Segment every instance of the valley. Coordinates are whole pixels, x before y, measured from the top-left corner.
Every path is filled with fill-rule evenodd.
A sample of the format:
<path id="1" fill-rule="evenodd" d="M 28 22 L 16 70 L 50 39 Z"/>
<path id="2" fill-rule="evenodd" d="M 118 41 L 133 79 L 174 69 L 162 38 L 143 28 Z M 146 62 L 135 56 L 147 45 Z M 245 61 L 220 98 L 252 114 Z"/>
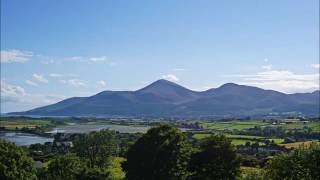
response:
<path id="1" fill-rule="evenodd" d="M 1 117 L 0 126 L 0 131 L 15 132 L 20 132 L 29 133 L 46 137 L 53 137 L 53 135 L 58 133 L 67 134 L 77 134 L 88 133 L 101 130 L 106 129 L 122 133 L 144 133 L 152 127 L 162 124 L 169 124 L 179 128 L 184 132 L 191 135 L 190 137 L 199 140 L 208 137 L 212 134 L 224 134 L 227 138 L 231 139 L 234 145 L 244 145 L 248 142 L 253 143 L 258 143 L 262 145 L 272 142 L 278 144 L 288 147 L 298 147 L 298 144 L 304 142 L 317 141 L 320 137 L 320 121 L 316 119 L 305 119 L 301 120 L 297 119 L 245 120 L 236 120 L 232 119 L 218 120 L 177 120 L 140 118 L 113 118 L 109 119 L 103 118 L 39 118 L 17 117 Z M 289 142 L 284 140 L 288 137 L 292 139 Z"/>

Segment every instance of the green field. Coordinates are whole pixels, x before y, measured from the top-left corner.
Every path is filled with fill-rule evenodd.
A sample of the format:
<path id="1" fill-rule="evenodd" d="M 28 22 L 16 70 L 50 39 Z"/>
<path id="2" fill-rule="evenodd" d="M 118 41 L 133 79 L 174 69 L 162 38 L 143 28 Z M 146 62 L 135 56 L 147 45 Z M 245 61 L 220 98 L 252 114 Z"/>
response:
<path id="1" fill-rule="evenodd" d="M 42 127 L 43 126 L 54 125 L 50 122 L 52 121 L 44 120 L 40 120 L 42 119 L 36 120 L 18 119 L 14 119 L 16 120 L 0 120 L 0 127 L 3 127 L 7 129 L 16 129 L 16 128 L 20 129 L 25 127 L 28 128 Z"/>
<path id="2" fill-rule="evenodd" d="M 261 120 L 248 120 L 244 121 L 225 121 L 207 122 L 201 123 L 202 128 L 206 129 L 222 131 L 223 130 L 243 130 L 251 128 L 254 128 L 255 126 L 262 127 L 269 127 L 267 126 L 274 127 L 281 127 L 287 130 L 295 130 L 299 129 L 301 130 L 305 128 L 310 128 L 314 132 L 320 132 L 320 122 L 305 122 L 307 123 L 301 122 L 296 122 L 292 123 L 280 124 L 273 125 L 272 122 L 264 122 Z"/>
<path id="3" fill-rule="evenodd" d="M 298 123 L 292 123 L 290 124 L 278 125 L 284 128 L 289 130 L 292 129 L 290 130 L 295 129 L 304 129 L 302 128 L 306 127 L 313 129 L 311 130 L 315 132 L 320 132 L 320 122 L 310 122 L 306 123 L 300 122 L 296 122 Z"/>
<path id="4" fill-rule="evenodd" d="M 320 142 L 318 141 L 306 141 L 304 142 L 297 142 L 293 143 L 283 144 L 284 147 L 289 148 L 295 148 L 304 147 L 308 147 L 312 144 L 314 143 L 316 144 L 320 144 Z"/>
<path id="5" fill-rule="evenodd" d="M 249 167 L 241 166 L 240 169 L 241 175 L 240 173 L 241 178 L 239 179 L 253 179 L 257 178 L 254 176 L 264 173 L 264 170 L 261 168 L 253 167 Z M 252 177 L 253 175 L 254 177 L 254 178 Z"/>
<path id="6" fill-rule="evenodd" d="M 279 144 L 283 143 L 284 139 L 280 138 L 268 138 L 260 136 L 241 135 L 240 135 L 226 134 L 224 135 L 232 140 L 232 144 L 236 145 L 245 144 L 247 142 L 253 143 L 255 142 L 259 142 L 259 144 L 263 144 L 265 143 L 261 142 L 267 139 L 272 140 L 277 144 Z M 194 138 L 199 140 L 210 136 L 212 134 L 194 134 L 193 137 Z"/>
<path id="7" fill-rule="evenodd" d="M 206 122 L 201 124 L 204 129 L 222 130 L 228 129 L 229 130 L 242 130 L 250 128 L 254 128 L 256 126 L 262 126 L 267 125 L 269 124 L 261 121 L 228 121 L 226 122 L 218 121 L 216 122 Z"/>

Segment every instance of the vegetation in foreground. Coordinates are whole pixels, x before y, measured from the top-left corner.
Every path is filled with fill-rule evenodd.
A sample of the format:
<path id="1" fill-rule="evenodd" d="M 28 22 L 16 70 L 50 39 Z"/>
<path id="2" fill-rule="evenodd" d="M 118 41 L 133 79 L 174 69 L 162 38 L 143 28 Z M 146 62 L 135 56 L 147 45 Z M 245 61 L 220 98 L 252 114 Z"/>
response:
<path id="1" fill-rule="evenodd" d="M 115 131 L 104 130 L 87 134 L 80 134 L 67 138 L 72 139 L 73 146 L 55 145 L 55 150 L 51 149 L 54 146 L 47 144 L 43 145 L 31 146 L 28 148 L 18 147 L 12 143 L 0 141 L 0 179 L 120 179 L 127 179 L 131 180 L 140 179 L 219 179 L 320 179 L 320 146 L 316 144 L 312 144 L 308 147 L 302 147 L 296 150 L 286 153 L 282 153 L 265 162 L 262 170 L 260 165 L 258 166 L 244 167 L 253 163 L 251 158 L 237 153 L 236 148 L 226 136 L 222 135 L 212 135 L 195 142 L 191 141 L 187 138 L 186 134 L 174 127 L 167 125 L 161 125 L 150 129 L 145 135 L 125 135 L 114 132 Z M 54 137 L 57 142 L 65 137 Z M 47 154 L 41 154 L 47 149 Z M 34 161 L 35 157 L 39 158 L 36 162 Z"/>

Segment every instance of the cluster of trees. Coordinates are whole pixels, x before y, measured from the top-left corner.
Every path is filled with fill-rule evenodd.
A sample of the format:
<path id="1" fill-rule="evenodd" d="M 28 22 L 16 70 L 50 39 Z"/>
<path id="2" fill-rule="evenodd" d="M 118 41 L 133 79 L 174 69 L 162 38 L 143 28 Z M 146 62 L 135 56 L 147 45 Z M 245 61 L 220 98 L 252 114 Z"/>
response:
<path id="1" fill-rule="evenodd" d="M 152 128 L 133 145 L 129 150 L 127 154 L 127 161 L 123 164 L 127 179 L 137 180 L 146 179 L 144 180 L 153 179 L 221 179 L 234 179 L 239 172 L 239 162 L 234 148 L 229 139 L 220 135 L 216 136 L 212 136 L 202 141 L 199 145 L 200 146 L 192 147 L 184 134 L 179 130 L 167 125 L 163 125 L 156 128 Z"/>
<path id="2" fill-rule="evenodd" d="M 71 150 L 71 152 L 64 155 L 59 155 L 50 160 L 47 168 L 42 168 L 41 172 L 42 173 L 38 175 L 39 179 L 107 179 L 124 179 L 124 172 L 122 171 L 121 164 L 125 159 L 118 157 L 119 150 L 115 131 L 103 130 L 99 132 L 94 132 L 87 134 L 78 135 L 73 142 L 73 147 Z"/>
<path id="3" fill-rule="evenodd" d="M 320 179 L 320 146 L 316 144 L 312 144 L 309 148 L 302 147 L 299 149 L 290 153 L 282 154 L 268 161 L 266 169 L 266 173 L 267 177 L 275 179 L 304 179 L 309 180 Z"/>
<path id="4" fill-rule="evenodd" d="M 320 147 L 315 145 L 308 149 L 302 149 L 286 154 L 279 155 L 267 162 L 266 170 L 252 171 L 240 176 L 240 159 L 229 139 L 222 135 L 214 135 L 203 140 L 198 143 L 191 144 L 185 134 L 178 129 L 168 125 L 161 125 L 151 129 L 132 144 L 126 152 L 121 151 L 122 142 L 118 140 L 118 134 L 113 131 L 104 130 L 78 136 L 74 139 L 73 143 L 74 147 L 67 154 L 56 155 L 47 161 L 45 166 L 41 168 L 35 169 L 34 162 L 22 148 L 8 142 L 0 141 L 0 179 L 101 179 L 119 180 L 121 179 L 136 180 L 155 180 L 159 179 L 188 180 L 235 179 L 314 179 L 320 179 Z"/>
<path id="5" fill-rule="evenodd" d="M 289 153 L 284 153 L 279 155 L 268 161 L 264 169 L 260 169 L 252 168 L 251 170 L 241 174 L 240 179 L 243 180 L 266 180 L 264 179 L 271 180 L 285 179 L 296 180 L 313 180 L 320 179 L 320 146 L 316 144 L 312 144 L 309 148 L 302 147 L 296 150 Z"/>
<path id="6" fill-rule="evenodd" d="M 20 147 L 19 147 L 12 143 L 7 142 L 3 140 L 0 140 L 0 179 L 8 180 L 23 179 L 36 179 L 36 170 L 33 164 L 33 162 L 32 158 L 28 157 L 25 151 Z"/>
<path id="7" fill-rule="evenodd" d="M 257 127 L 246 129 L 248 130 L 234 130 L 233 134 L 234 133 L 236 134 L 251 135 L 269 137 L 273 137 L 288 138 L 300 140 L 309 139 L 320 139 L 320 133 L 312 130 L 312 128 L 306 126 L 301 129 L 291 129 L 289 130 L 282 127 L 265 127 L 255 126 Z"/>

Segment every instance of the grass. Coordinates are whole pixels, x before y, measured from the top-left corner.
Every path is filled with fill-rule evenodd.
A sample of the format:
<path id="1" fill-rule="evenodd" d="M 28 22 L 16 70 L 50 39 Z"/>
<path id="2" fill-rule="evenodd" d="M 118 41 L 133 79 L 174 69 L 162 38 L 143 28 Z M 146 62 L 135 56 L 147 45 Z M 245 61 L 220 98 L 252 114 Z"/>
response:
<path id="1" fill-rule="evenodd" d="M 320 132 L 320 122 L 310 122 L 306 123 L 302 122 L 298 122 L 285 124 L 276 125 L 272 125 L 271 122 L 264 122 L 260 120 L 248 120 L 244 121 L 223 121 L 209 122 L 205 122 L 200 125 L 205 129 L 220 130 L 242 130 L 250 128 L 254 128 L 256 126 L 264 127 L 268 126 L 277 127 L 281 127 L 288 130 L 295 129 L 302 129 L 305 127 L 311 128 L 313 132 Z"/>
<path id="2" fill-rule="evenodd" d="M 239 145 L 244 144 L 247 142 L 253 143 L 256 142 L 252 140 L 238 139 L 232 138 L 229 136 L 230 137 L 226 136 L 232 140 L 232 141 L 231 143 L 235 145 Z M 203 139 L 210 136 L 212 134 L 194 134 L 193 136 L 194 138 L 199 140 L 202 139 Z"/>
<path id="3" fill-rule="evenodd" d="M 232 130 L 236 129 L 238 130 L 242 130 L 250 128 L 254 128 L 256 126 L 261 126 L 266 125 L 268 124 L 261 121 L 253 121 L 249 120 L 251 121 L 231 121 L 223 122 L 219 121 L 215 122 L 209 122 L 203 123 L 201 124 L 203 128 L 207 129 L 220 130 L 226 130 L 224 129 Z"/>
<path id="4" fill-rule="evenodd" d="M 304 147 L 308 148 L 312 143 L 315 143 L 320 145 L 320 142 L 318 141 L 306 141 L 302 142 L 298 142 L 292 143 L 283 144 L 281 145 L 287 148 L 294 148 L 296 149 L 300 147 Z"/>
<path id="5" fill-rule="evenodd" d="M 265 144 L 262 141 L 267 139 L 272 140 L 277 144 L 279 144 L 283 143 L 284 139 L 280 138 L 268 138 L 260 136 L 242 135 L 225 134 L 225 136 L 231 139 L 232 140 L 232 144 L 237 145 L 245 144 L 247 142 L 253 143 L 255 142 L 259 142 L 260 146 L 261 145 Z M 210 136 L 211 134 L 194 134 L 193 137 L 194 138 L 199 140 Z"/>
<path id="6" fill-rule="evenodd" d="M 232 138 L 247 139 L 263 139 L 265 138 L 261 136 L 257 136 L 245 135 L 238 135 L 228 134 L 224 134 L 227 136 L 225 137 Z"/>
<path id="7" fill-rule="evenodd" d="M 284 139 L 282 138 L 268 138 L 269 140 L 273 140 L 276 144 L 280 144 L 284 142 Z"/>
<path id="8" fill-rule="evenodd" d="M 36 120 L 32 120 L 20 119 L 17 119 L 13 120 L 0 120 L 0 127 L 3 127 L 7 129 L 16 129 L 16 128 L 20 129 L 25 127 L 30 128 L 34 128 L 38 126 L 39 127 L 50 125 L 52 125 L 50 121 L 46 120 L 40 120 L 42 119 Z"/>
<path id="9" fill-rule="evenodd" d="M 234 145 L 243 145 L 247 143 L 245 142 L 250 142 L 251 144 L 256 142 L 257 141 L 250 140 L 236 139 L 231 139 L 232 141 L 230 142 Z M 263 145 L 265 143 L 259 142 L 260 145 Z"/>
<path id="10" fill-rule="evenodd" d="M 263 174 L 265 173 L 263 169 L 254 167 L 247 167 L 241 166 L 240 169 L 240 178 L 238 179 L 264 179 Z"/>
<path id="11" fill-rule="evenodd" d="M 311 130 L 315 132 L 320 132 L 320 122 L 310 122 L 306 123 L 300 122 L 296 122 L 298 123 L 294 123 L 281 125 L 280 126 L 288 130 L 293 129 L 304 129 L 302 128 L 306 127 L 313 129 Z"/>

